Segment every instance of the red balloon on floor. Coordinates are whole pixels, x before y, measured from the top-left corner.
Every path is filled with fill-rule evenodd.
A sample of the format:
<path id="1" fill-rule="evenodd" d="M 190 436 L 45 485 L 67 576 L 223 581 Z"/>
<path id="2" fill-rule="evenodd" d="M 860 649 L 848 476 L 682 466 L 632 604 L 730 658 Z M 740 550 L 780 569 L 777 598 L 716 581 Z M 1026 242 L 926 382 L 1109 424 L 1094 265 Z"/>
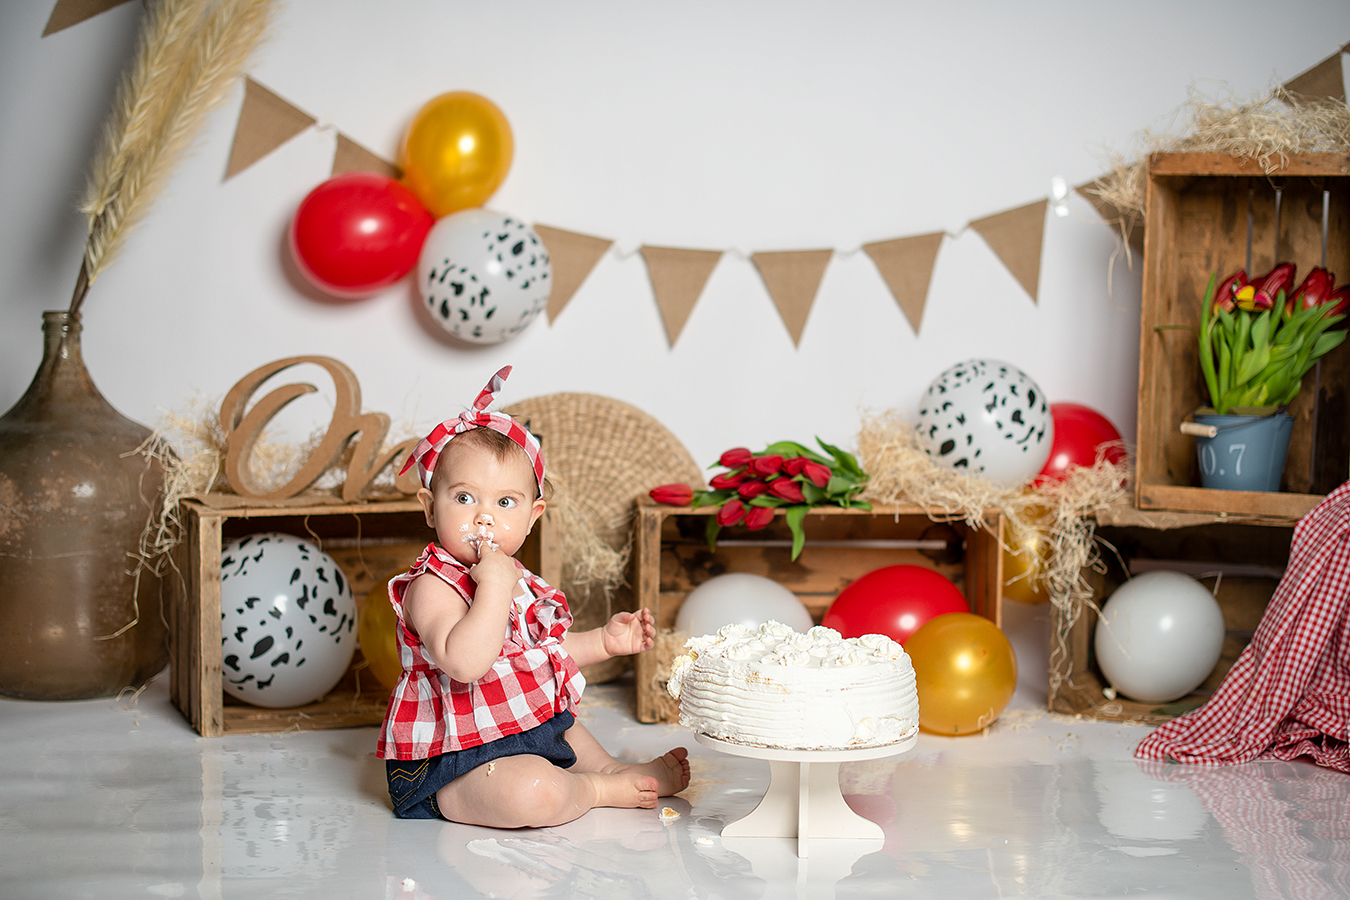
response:
<path id="1" fill-rule="evenodd" d="M 393 179 L 375 173 L 355 172 L 335 176 L 312 190 L 299 205 L 289 233 L 291 251 L 303 275 L 318 288 L 337 297 L 356 298 L 374 294 L 404 277 L 415 265 L 433 219 L 409 189 Z"/>
<path id="2" fill-rule="evenodd" d="M 1038 485 L 1062 480 L 1074 466 L 1095 466 L 1100 445 L 1107 444 L 1103 455 L 1112 463 L 1122 462 L 1126 456 L 1119 432 L 1105 416 L 1089 407 L 1074 403 L 1060 402 L 1051 404 L 1054 434 L 1049 457 L 1033 482 Z"/>
<path id="3" fill-rule="evenodd" d="M 838 630 L 844 637 L 856 637 L 871 633 L 883 634 L 902 644 L 921 626 L 936 616 L 956 612 L 970 612 L 965 596 L 949 579 L 934 570 L 915 565 L 895 565 L 872 571 L 852 582 L 835 599 L 822 619 L 822 625 Z"/>

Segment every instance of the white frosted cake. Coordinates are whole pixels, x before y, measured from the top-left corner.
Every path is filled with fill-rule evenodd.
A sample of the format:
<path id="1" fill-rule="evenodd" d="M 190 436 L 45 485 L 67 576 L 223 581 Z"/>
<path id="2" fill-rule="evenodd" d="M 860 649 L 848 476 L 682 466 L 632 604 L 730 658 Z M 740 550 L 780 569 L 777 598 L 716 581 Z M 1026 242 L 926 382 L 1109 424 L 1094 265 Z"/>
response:
<path id="1" fill-rule="evenodd" d="M 680 724 L 719 739 L 761 747 L 811 750 L 873 747 L 902 741 L 917 732 L 918 708 L 915 678 L 910 659 L 898 643 L 881 634 L 845 639 L 834 629 L 817 626 L 803 634 L 772 620 L 755 631 L 742 625 L 726 626 L 713 635 L 691 638 L 685 645 L 685 654 L 674 660 L 666 690 L 680 702 Z"/>

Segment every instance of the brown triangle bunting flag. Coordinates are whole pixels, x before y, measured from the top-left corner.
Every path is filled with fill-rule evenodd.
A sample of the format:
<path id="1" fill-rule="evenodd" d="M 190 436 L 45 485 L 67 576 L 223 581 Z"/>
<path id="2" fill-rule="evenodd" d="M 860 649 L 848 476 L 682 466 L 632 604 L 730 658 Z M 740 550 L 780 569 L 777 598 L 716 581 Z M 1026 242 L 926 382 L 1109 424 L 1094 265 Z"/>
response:
<path id="1" fill-rule="evenodd" d="M 647 265 L 655 296 L 666 330 L 670 344 L 674 345 L 716 264 L 722 255 L 721 251 L 694 250 L 663 247 L 653 247 L 644 245 L 640 249 Z"/>
<path id="2" fill-rule="evenodd" d="M 226 180 L 251 165 L 306 129 L 314 125 L 317 120 L 297 108 L 250 78 L 246 78 L 244 99 L 237 125 L 226 174 Z"/>
<path id="3" fill-rule="evenodd" d="M 610 240 L 577 233 L 542 225 L 536 223 L 533 228 L 548 249 L 552 271 L 552 285 L 547 308 L 548 321 L 552 323 L 612 245 Z"/>
<path id="4" fill-rule="evenodd" d="M 1340 50 L 1284 84 L 1285 90 L 1300 100 L 1333 100 L 1345 103 L 1347 99 L 1344 82 Z"/>
<path id="5" fill-rule="evenodd" d="M 1035 302 L 1038 296 L 1039 271 L 1045 216 L 1048 200 L 1043 199 L 1034 203 L 973 221 L 969 224 L 986 242 Z"/>
<path id="6" fill-rule="evenodd" d="M 44 37 L 78 24 L 103 12 L 130 1 L 128 0 L 58 0 L 51 13 L 42 35 Z"/>
<path id="7" fill-rule="evenodd" d="M 399 167 L 370 151 L 344 134 L 338 132 L 335 153 L 331 174 L 335 176 L 351 172 L 370 172 L 386 176 L 396 180 L 400 178 L 402 173 Z"/>
<path id="8" fill-rule="evenodd" d="M 937 255 L 945 232 L 937 232 L 928 234 L 866 244 L 863 249 L 873 261 L 916 335 L 918 334 Z"/>
<path id="9" fill-rule="evenodd" d="M 825 250 L 758 252 L 751 256 L 792 338 L 794 345 L 798 345 L 804 327 L 833 251 Z"/>

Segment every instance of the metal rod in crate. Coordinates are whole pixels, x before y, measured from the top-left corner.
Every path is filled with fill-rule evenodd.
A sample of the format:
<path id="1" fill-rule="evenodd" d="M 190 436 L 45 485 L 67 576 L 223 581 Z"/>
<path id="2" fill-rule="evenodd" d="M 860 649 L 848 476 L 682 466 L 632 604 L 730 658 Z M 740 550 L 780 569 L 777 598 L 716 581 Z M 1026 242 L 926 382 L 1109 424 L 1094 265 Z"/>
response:
<path id="1" fill-rule="evenodd" d="M 1248 195 L 1246 227 L 1245 270 L 1250 275 L 1252 271 L 1252 245 L 1254 225 L 1254 186 L 1249 180 L 1248 187 Z"/>
<path id="2" fill-rule="evenodd" d="M 1317 471 L 1316 467 L 1317 449 L 1317 437 L 1319 421 L 1321 359 L 1314 364 L 1314 383 L 1311 428 L 1312 438 L 1309 449 L 1309 466 L 1310 490 L 1317 491 Z M 1327 261 L 1327 249 L 1329 222 L 1330 192 L 1325 186 L 1322 192 L 1321 249 L 1320 265 L 1325 269 Z"/>

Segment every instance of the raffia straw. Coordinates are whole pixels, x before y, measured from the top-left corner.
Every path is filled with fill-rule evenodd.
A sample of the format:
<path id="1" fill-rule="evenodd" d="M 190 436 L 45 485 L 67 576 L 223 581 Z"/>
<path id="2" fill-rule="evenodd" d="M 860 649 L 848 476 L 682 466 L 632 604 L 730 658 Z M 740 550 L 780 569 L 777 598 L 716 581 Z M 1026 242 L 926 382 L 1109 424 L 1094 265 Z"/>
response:
<path id="1" fill-rule="evenodd" d="M 572 590 L 602 591 L 606 604 L 606 619 L 613 612 L 609 607 L 613 591 L 623 580 L 631 548 L 630 544 L 616 550 L 597 534 L 584 511 L 579 508 L 563 480 L 551 475 L 556 490 L 550 504 L 558 518 L 562 558 L 562 580 Z"/>
<path id="2" fill-rule="evenodd" d="M 92 169 L 90 182 L 82 209 L 88 219 L 88 238 L 69 312 L 77 313 L 90 287 L 115 256 L 132 228 L 143 218 L 198 132 L 207 114 L 225 98 L 266 29 L 273 12 L 274 0 L 163 0 L 151 6 L 130 71 L 123 80 Z"/>
<path id="3" fill-rule="evenodd" d="M 1350 153 L 1350 108 L 1339 100 L 1297 98 L 1278 85 L 1248 101 L 1207 96 L 1193 85 L 1188 99 L 1174 115 L 1185 123 L 1181 133 L 1144 131 L 1136 136 L 1131 152 L 1108 154 L 1109 171 L 1086 190 L 1120 210 L 1127 221 L 1121 223 L 1125 229 L 1143 220 L 1149 155 L 1160 152 L 1224 152 L 1236 158 L 1253 159 L 1267 175 L 1286 163 L 1290 155 L 1306 153 Z"/>
<path id="4" fill-rule="evenodd" d="M 862 498 L 879 505 L 912 503 L 923 507 L 931 518 L 962 519 L 972 527 L 985 527 L 983 511 L 994 507 L 1001 510 L 1006 522 L 1005 550 L 1013 554 L 1030 553 L 1038 542 L 1050 548 L 1046 565 L 1034 568 L 1032 576 L 1072 622 L 1093 595 L 1083 573 L 1101 565 L 1095 537 L 1095 514 L 1126 499 L 1130 468 L 1128 461 L 1116 464 L 1104 458 L 1109 446 L 1103 445 L 1094 466 L 1073 468 L 1063 480 L 1031 490 L 1021 487 L 1003 488 L 979 476 L 964 474 L 936 464 L 920 445 L 914 426 L 892 410 L 865 416 L 858 436 L 858 460 L 870 477 Z M 1030 543 L 1021 538 L 1038 532 L 1044 540 Z"/>
<path id="5" fill-rule="evenodd" d="M 931 519 L 962 520 L 972 527 L 983 527 L 985 509 L 1000 508 L 1021 522 L 1030 503 L 1020 488 L 1005 488 L 981 477 L 937 465 L 920 445 L 914 426 L 894 409 L 865 415 L 857 440 L 858 461 L 870 478 L 860 498 L 874 504 L 891 505 L 910 503 L 924 507 Z"/>

